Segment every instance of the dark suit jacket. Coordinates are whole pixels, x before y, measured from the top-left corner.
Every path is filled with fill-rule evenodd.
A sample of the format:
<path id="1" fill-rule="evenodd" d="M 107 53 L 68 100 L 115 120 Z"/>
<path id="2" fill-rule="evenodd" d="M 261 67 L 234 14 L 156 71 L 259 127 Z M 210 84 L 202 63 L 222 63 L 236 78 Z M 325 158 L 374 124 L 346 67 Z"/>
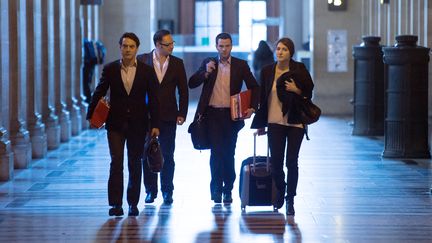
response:
<path id="1" fill-rule="evenodd" d="M 91 117 L 98 101 L 102 97 L 106 95 L 109 88 L 110 90 L 110 109 L 106 123 L 106 130 L 120 131 L 126 120 L 130 118 L 129 129 L 142 133 L 148 131 L 149 123 L 149 116 L 151 119 L 151 128 L 159 128 L 159 120 L 157 107 L 158 103 L 156 96 L 155 76 L 152 68 L 138 60 L 134 82 L 129 95 L 124 87 L 121 75 L 120 59 L 104 66 L 100 80 L 94 92 L 88 108 L 87 119 Z M 148 99 L 148 104 L 145 100 Z"/>
<path id="2" fill-rule="evenodd" d="M 272 88 L 274 80 L 275 74 L 276 63 L 264 66 L 261 72 L 261 82 L 260 103 L 260 107 L 256 113 L 252 123 L 251 128 L 262 128 L 267 126 L 268 120 L 268 98 Z M 290 71 L 288 72 L 295 74 L 293 77 L 295 80 L 297 86 L 302 92 L 300 96 L 294 93 L 291 94 L 299 97 L 300 98 L 306 97 L 311 100 L 312 96 L 312 92 L 314 85 L 311 77 L 304 64 L 300 62 L 297 62 L 291 59 L 289 66 Z M 294 124 L 301 123 L 296 113 L 296 109 L 290 109 L 288 116 L 288 122 Z"/>
<path id="3" fill-rule="evenodd" d="M 247 88 L 252 90 L 251 104 L 251 108 L 257 110 L 259 99 L 259 86 L 256 80 L 252 74 L 248 65 L 246 61 L 231 56 L 230 83 L 230 95 L 234 95 L 238 93 L 242 90 L 243 80 L 247 87 Z M 190 78 L 188 84 L 190 88 L 195 88 L 203 84 L 203 86 L 200 98 L 194 120 L 197 119 L 198 114 L 203 114 L 208 106 L 210 100 L 217 76 L 218 67 L 216 64 L 216 69 L 209 75 L 207 79 L 205 77 L 206 68 L 206 64 L 212 59 L 216 60 L 219 58 L 206 58 L 202 63 L 197 72 L 194 73 Z M 236 121 L 240 126 L 244 126 L 244 121 Z"/>
<path id="4" fill-rule="evenodd" d="M 170 55 L 169 64 L 165 75 L 161 83 L 156 78 L 156 82 L 158 87 L 158 94 L 159 106 L 160 120 L 165 121 L 176 121 L 177 116 L 180 116 L 186 119 L 187 114 L 188 110 L 188 94 L 187 79 L 184 65 L 183 60 L 174 56 Z M 153 68 L 153 50 L 152 52 L 143 54 L 137 56 L 137 59 L 142 61 Z M 179 101 L 177 104 L 177 99 L 175 93 L 177 87 L 179 97 Z"/>

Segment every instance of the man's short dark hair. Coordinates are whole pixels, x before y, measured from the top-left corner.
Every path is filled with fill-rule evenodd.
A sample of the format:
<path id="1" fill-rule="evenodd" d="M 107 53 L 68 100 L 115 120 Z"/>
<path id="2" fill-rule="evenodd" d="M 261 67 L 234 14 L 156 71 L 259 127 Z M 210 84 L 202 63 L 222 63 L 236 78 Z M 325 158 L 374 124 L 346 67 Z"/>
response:
<path id="1" fill-rule="evenodd" d="M 121 37 L 119 40 L 119 44 L 121 47 L 123 39 L 123 38 L 127 38 L 131 39 L 135 42 L 137 47 L 139 47 L 140 43 L 140 41 L 138 37 L 132 32 L 125 32 Z"/>
<path id="2" fill-rule="evenodd" d="M 155 34 L 154 33 L 153 40 L 155 46 L 157 42 L 161 42 L 164 36 L 172 34 L 170 33 L 171 32 L 165 29 L 160 29 L 162 30 L 158 30 Z"/>
<path id="3" fill-rule="evenodd" d="M 216 44 L 218 44 L 218 40 L 221 39 L 229 39 L 231 42 L 232 44 L 232 38 L 230 34 L 228 33 L 224 32 L 219 34 L 216 36 Z"/>

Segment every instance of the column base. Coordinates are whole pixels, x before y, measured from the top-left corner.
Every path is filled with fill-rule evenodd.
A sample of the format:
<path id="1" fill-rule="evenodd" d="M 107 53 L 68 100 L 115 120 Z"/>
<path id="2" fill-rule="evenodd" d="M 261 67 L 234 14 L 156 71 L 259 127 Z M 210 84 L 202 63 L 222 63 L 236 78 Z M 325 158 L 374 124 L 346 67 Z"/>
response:
<path id="1" fill-rule="evenodd" d="M 19 169 L 23 169 L 28 168 L 28 167 L 31 162 L 32 149 L 29 136 L 29 132 L 27 131 L 22 131 L 15 134 L 10 137 L 10 138 L 12 146 L 12 150 L 14 154 L 14 168 Z"/>
<path id="2" fill-rule="evenodd" d="M 81 107 L 80 105 L 81 111 L 82 126 L 82 130 L 85 130 L 89 128 L 89 124 L 87 120 L 86 120 L 88 104 L 85 102 L 81 102 Z"/>
<path id="3" fill-rule="evenodd" d="M 47 124 L 46 132 L 47 134 L 47 146 L 48 150 L 52 150 L 58 148 L 60 145 L 60 127 L 58 124 L 54 124 L 50 125 Z"/>
<path id="4" fill-rule="evenodd" d="M 70 140 L 71 134 L 71 125 L 70 116 L 68 111 L 63 111 L 61 115 L 60 113 L 60 122 L 61 132 L 60 141 L 62 142 L 66 142 Z"/>
<path id="5" fill-rule="evenodd" d="M 14 157 L 12 152 L 10 152 L 10 143 L 9 141 L 5 142 L 0 140 L 0 181 L 6 181 L 11 180 L 13 179 L 14 163 Z"/>
<path id="6" fill-rule="evenodd" d="M 382 156 L 382 157 L 387 158 L 411 158 L 426 159 L 430 159 L 431 157 L 430 153 L 429 151 L 425 151 L 419 152 L 420 151 L 414 152 L 398 151 L 384 150 Z"/>
<path id="7" fill-rule="evenodd" d="M 72 136 L 76 136 L 79 135 L 82 129 L 82 119 L 79 107 L 73 105 L 71 109 L 71 125 L 72 123 L 71 130 Z"/>
<path id="8" fill-rule="evenodd" d="M 383 129 L 365 128 L 358 128 L 354 126 L 354 128 L 352 134 L 352 135 L 359 136 L 384 136 L 384 131 Z"/>
<path id="9" fill-rule="evenodd" d="M 45 131 L 45 126 L 44 124 L 40 122 L 36 122 L 35 124 L 29 126 L 30 138 L 31 143 L 32 147 L 32 158 L 44 158 L 47 154 L 47 137 Z"/>
<path id="10" fill-rule="evenodd" d="M 32 158 L 43 158 L 47 156 L 47 137 L 44 133 L 43 135 L 32 136 L 31 138 L 32 150 Z"/>
<path id="11" fill-rule="evenodd" d="M 8 154 L 0 155 L 0 181 L 5 181 L 12 180 L 13 178 L 13 168 L 14 170 L 13 154 L 11 153 Z"/>

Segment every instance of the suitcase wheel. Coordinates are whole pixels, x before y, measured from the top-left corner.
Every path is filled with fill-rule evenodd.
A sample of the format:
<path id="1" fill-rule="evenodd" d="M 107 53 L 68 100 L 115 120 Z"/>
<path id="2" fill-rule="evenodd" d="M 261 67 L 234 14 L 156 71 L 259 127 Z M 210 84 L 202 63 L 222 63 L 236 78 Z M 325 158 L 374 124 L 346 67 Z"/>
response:
<path id="1" fill-rule="evenodd" d="M 241 208 L 242 212 L 245 212 L 245 206 L 242 205 Z"/>
<path id="2" fill-rule="evenodd" d="M 278 212 L 278 208 L 275 206 L 273 206 L 273 212 Z"/>

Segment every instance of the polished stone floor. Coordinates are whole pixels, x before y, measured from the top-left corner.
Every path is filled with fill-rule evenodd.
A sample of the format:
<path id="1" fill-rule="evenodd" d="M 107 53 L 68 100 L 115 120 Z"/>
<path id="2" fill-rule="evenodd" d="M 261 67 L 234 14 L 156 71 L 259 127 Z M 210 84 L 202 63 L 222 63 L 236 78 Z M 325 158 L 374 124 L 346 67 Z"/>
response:
<path id="1" fill-rule="evenodd" d="M 16 171 L 14 180 L 0 183 L 0 242 L 200 242 L 400 242 L 432 242 L 432 197 L 430 191 L 432 183 L 432 160 L 410 159 L 383 159 L 381 155 L 383 148 L 383 137 L 360 137 L 351 135 L 350 119 L 324 117 L 316 124 L 310 126 L 310 141 L 303 141 L 300 157 L 300 178 L 295 203 L 296 217 L 286 217 L 284 208 L 274 213 L 271 207 L 247 207 L 246 212 L 242 213 L 237 189 L 233 191 L 234 201 L 231 206 L 215 205 L 210 199 L 209 188 L 210 174 L 208 162 L 210 152 L 193 150 L 187 130 L 192 114 L 184 126 L 179 127 L 177 139 L 174 202 L 172 206 L 164 206 L 160 195 L 153 204 L 144 204 L 144 193 L 139 204 L 140 213 L 139 217 L 109 217 L 106 191 L 109 163 L 105 130 L 87 130 L 56 150 L 50 151 L 47 158 L 33 161 L 30 168 Z M 252 130 L 245 128 L 240 132 L 236 156 L 237 175 L 242 160 L 252 154 Z M 262 137 L 258 142 L 260 155 L 265 152 L 266 140 Z M 234 187 L 238 189 L 238 179 Z"/>

